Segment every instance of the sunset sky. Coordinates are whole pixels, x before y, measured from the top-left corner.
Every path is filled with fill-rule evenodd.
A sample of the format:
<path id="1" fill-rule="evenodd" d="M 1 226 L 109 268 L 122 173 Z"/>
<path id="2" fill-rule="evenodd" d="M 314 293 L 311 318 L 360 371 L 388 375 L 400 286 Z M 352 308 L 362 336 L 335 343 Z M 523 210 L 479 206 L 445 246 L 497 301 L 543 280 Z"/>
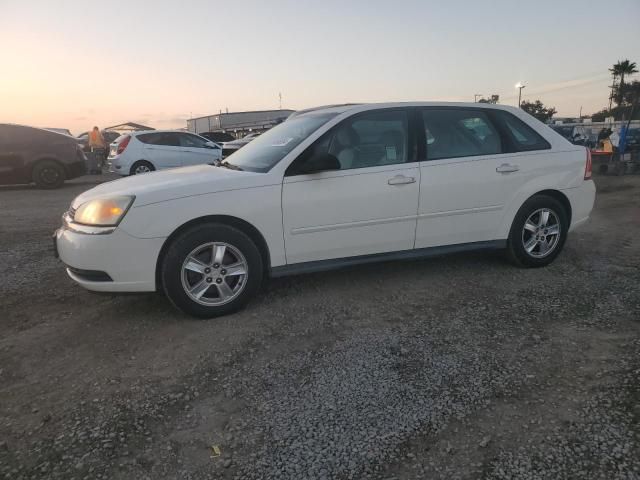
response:
<path id="1" fill-rule="evenodd" d="M 442 100 L 473 101 L 474 94 L 500 94 L 502 103 L 517 104 L 516 81 L 525 82 L 524 98 L 555 106 L 561 116 L 595 112 L 608 104 L 609 66 L 625 57 L 640 64 L 640 1 L 456 1 L 275 1 L 90 1 L 0 0 L 0 122 L 67 128 L 78 134 L 96 124 L 102 127 L 131 120 L 159 128 L 186 127 L 186 119 L 228 109 L 232 111 L 278 108 L 278 93 L 282 91 L 283 107 L 297 109 L 328 103 L 409 100 Z"/>

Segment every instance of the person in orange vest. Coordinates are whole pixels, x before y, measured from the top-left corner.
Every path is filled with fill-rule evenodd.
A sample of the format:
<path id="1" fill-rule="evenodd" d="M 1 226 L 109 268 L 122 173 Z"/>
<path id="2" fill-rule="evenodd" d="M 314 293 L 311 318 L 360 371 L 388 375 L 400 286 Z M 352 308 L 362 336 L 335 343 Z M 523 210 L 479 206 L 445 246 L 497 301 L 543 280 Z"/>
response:
<path id="1" fill-rule="evenodd" d="M 89 134 L 89 144 L 90 150 L 93 154 L 96 161 L 96 171 L 89 173 L 101 173 L 103 163 L 106 157 L 106 143 L 100 129 L 95 125 L 92 130 Z"/>
<path id="2" fill-rule="evenodd" d="M 89 146 L 92 152 L 95 149 L 100 149 L 105 150 L 106 146 L 104 138 L 98 127 L 94 126 L 92 130 L 89 134 Z"/>

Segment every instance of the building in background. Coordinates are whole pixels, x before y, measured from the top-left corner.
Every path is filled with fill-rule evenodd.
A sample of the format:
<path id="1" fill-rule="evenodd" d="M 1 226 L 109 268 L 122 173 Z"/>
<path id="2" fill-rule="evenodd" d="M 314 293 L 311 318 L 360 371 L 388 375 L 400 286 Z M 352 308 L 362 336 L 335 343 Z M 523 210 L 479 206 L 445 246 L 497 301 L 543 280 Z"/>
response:
<path id="1" fill-rule="evenodd" d="M 255 111 L 222 113 L 187 120 L 187 130 L 194 133 L 219 132 L 224 132 L 233 134 L 236 138 L 240 138 L 251 132 L 256 132 L 261 133 L 284 121 L 290 115 L 295 111 L 283 109 L 281 110 Z"/>

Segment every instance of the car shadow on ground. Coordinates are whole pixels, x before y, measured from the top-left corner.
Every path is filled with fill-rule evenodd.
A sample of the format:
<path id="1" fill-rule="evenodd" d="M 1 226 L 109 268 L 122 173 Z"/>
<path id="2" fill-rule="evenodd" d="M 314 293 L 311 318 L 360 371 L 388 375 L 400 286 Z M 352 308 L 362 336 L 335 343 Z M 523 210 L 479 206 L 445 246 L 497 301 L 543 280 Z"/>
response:
<path id="1" fill-rule="evenodd" d="M 348 277 L 348 281 L 367 282 L 373 277 L 378 281 L 394 281 L 398 278 L 406 278 L 414 275 L 443 273 L 445 270 L 462 268 L 479 267 L 480 271 L 490 268 L 515 268 L 507 259 L 504 250 L 484 251 L 455 253 L 420 259 L 384 261 L 313 273 L 266 279 L 260 296 L 288 290 L 294 286 L 298 290 L 324 283 L 335 282 L 336 276 Z"/>
<path id="2" fill-rule="evenodd" d="M 366 286 L 369 282 L 375 290 L 380 282 L 394 284 L 408 280 L 417 275 L 442 275 L 462 269 L 469 270 L 472 274 L 484 272 L 488 269 L 497 270 L 516 268 L 507 261 L 503 251 L 499 251 L 466 252 L 416 260 L 408 260 L 381 262 L 342 268 L 334 270 L 276 278 L 266 278 L 259 293 L 246 307 L 247 311 L 258 314 L 274 301 L 286 301 L 287 297 L 312 295 L 319 292 L 323 295 L 332 295 L 338 277 L 338 285 L 356 283 Z M 168 323 L 188 321 L 203 321 L 176 310 L 162 292 L 116 294 L 87 292 L 95 302 L 101 303 L 101 314 L 109 313 L 108 318 L 120 318 L 128 322 L 133 321 L 140 313 L 161 323 Z"/>

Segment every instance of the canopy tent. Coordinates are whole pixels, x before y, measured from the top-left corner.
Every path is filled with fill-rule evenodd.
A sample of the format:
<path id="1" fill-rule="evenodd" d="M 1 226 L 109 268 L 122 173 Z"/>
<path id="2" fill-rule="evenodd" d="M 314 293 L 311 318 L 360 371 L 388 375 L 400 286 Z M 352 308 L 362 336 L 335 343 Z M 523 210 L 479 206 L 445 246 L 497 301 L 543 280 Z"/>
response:
<path id="1" fill-rule="evenodd" d="M 120 133 L 125 133 L 135 131 L 150 130 L 154 130 L 154 128 L 140 124 L 132 122 L 128 122 L 108 127 L 103 130 L 108 131 L 112 131 Z"/>

